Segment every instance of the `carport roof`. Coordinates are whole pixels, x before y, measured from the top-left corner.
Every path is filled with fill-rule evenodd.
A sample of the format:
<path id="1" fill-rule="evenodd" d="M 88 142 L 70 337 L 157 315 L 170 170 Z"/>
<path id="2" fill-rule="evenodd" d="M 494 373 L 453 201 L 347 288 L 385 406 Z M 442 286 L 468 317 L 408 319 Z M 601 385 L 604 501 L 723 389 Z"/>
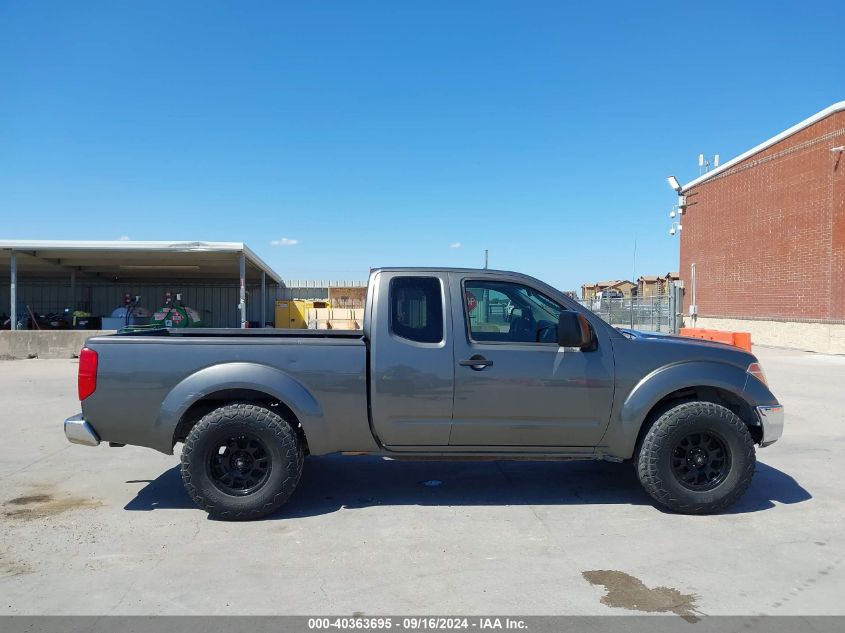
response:
<path id="1" fill-rule="evenodd" d="M 4 240 L 0 240 L 0 274 L 7 276 L 10 270 L 11 251 L 17 252 L 17 267 L 20 274 L 50 277 L 64 276 L 72 270 L 89 275 L 138 279 L 177 275 L 181 278 L 214 279 L 237 279 L 239 275 L 237 256 L 244 253 L 247 278 L 257 279 L 263 271 L 272 282 L 283 284 L 282 278 L 242 242 L 116 241 Z"/>

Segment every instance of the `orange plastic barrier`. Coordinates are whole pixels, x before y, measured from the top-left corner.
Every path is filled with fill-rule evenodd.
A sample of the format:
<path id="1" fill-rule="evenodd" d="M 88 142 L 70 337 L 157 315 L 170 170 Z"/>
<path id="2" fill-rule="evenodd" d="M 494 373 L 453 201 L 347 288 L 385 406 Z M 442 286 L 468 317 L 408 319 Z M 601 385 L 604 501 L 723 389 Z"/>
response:
<path id="1" fill-rule="evenodd" d="M 724 343 L 735 346 L 750 352 L 751 350 L 751 336 L 749 332 L 738 332 L 714 330 L 701 328 L 681 328 L 679 332 L 681 336 L 685 336 Z"/>

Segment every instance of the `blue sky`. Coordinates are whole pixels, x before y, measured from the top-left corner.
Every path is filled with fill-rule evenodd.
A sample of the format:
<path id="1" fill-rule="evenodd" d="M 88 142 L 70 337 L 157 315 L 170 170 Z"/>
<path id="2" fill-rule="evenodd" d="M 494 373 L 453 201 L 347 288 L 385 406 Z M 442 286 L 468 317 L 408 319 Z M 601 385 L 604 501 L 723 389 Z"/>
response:
<path id="1" fill-rule="evenodd" d="M 285 277 L 363 279 L 371 265 L 480 266 L 489 247 L 491 266 L 532 273 L 566 291 L 586 281 L 631 276 L 634 238 L 637 242 L 636 274 L 659 274 L 677 268 L 678 241 L 668 236 L 668 213 L 675 199 L 664 178 L 674 173 L 683 183 L 698 175 L 697 155 L 719 153 L 725 161 L 845 96 L 845 58 L 842 47 L 845 2 L 634 3 L 486 2 L 3 2 L 0 6 L 0 238 L 243 240 Z"/>

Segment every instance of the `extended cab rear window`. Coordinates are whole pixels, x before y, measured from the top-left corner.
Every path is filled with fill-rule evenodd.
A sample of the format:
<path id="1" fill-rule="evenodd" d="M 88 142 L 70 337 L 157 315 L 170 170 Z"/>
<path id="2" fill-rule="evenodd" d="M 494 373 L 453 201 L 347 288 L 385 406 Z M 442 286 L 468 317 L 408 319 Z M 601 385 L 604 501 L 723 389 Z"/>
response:
<path id="1" fill-rule="evenodd" d="M 417 342 L 428 343 L 437 343 L 443 341 L 443 317 L 442 288 L 440 280 L 435 277 L 396 277 L 390 281 L 390 331 L 397 336 Z"/>

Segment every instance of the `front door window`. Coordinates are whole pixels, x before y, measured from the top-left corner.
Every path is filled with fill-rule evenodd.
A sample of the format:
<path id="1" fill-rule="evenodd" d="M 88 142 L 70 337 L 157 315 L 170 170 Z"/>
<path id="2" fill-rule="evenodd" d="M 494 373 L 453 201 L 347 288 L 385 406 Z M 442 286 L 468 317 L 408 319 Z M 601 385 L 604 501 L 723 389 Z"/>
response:
<path id="1" fill-rule="evenodd" d="M 507 282 L 467 280 L 464 287 L 464 301 L 470 337 L 473 341 L 483 342 L 532 343 L 556 343 L 556 328 L 561 311 L 566 309 L 536 290 L 520 284 Z"/>

